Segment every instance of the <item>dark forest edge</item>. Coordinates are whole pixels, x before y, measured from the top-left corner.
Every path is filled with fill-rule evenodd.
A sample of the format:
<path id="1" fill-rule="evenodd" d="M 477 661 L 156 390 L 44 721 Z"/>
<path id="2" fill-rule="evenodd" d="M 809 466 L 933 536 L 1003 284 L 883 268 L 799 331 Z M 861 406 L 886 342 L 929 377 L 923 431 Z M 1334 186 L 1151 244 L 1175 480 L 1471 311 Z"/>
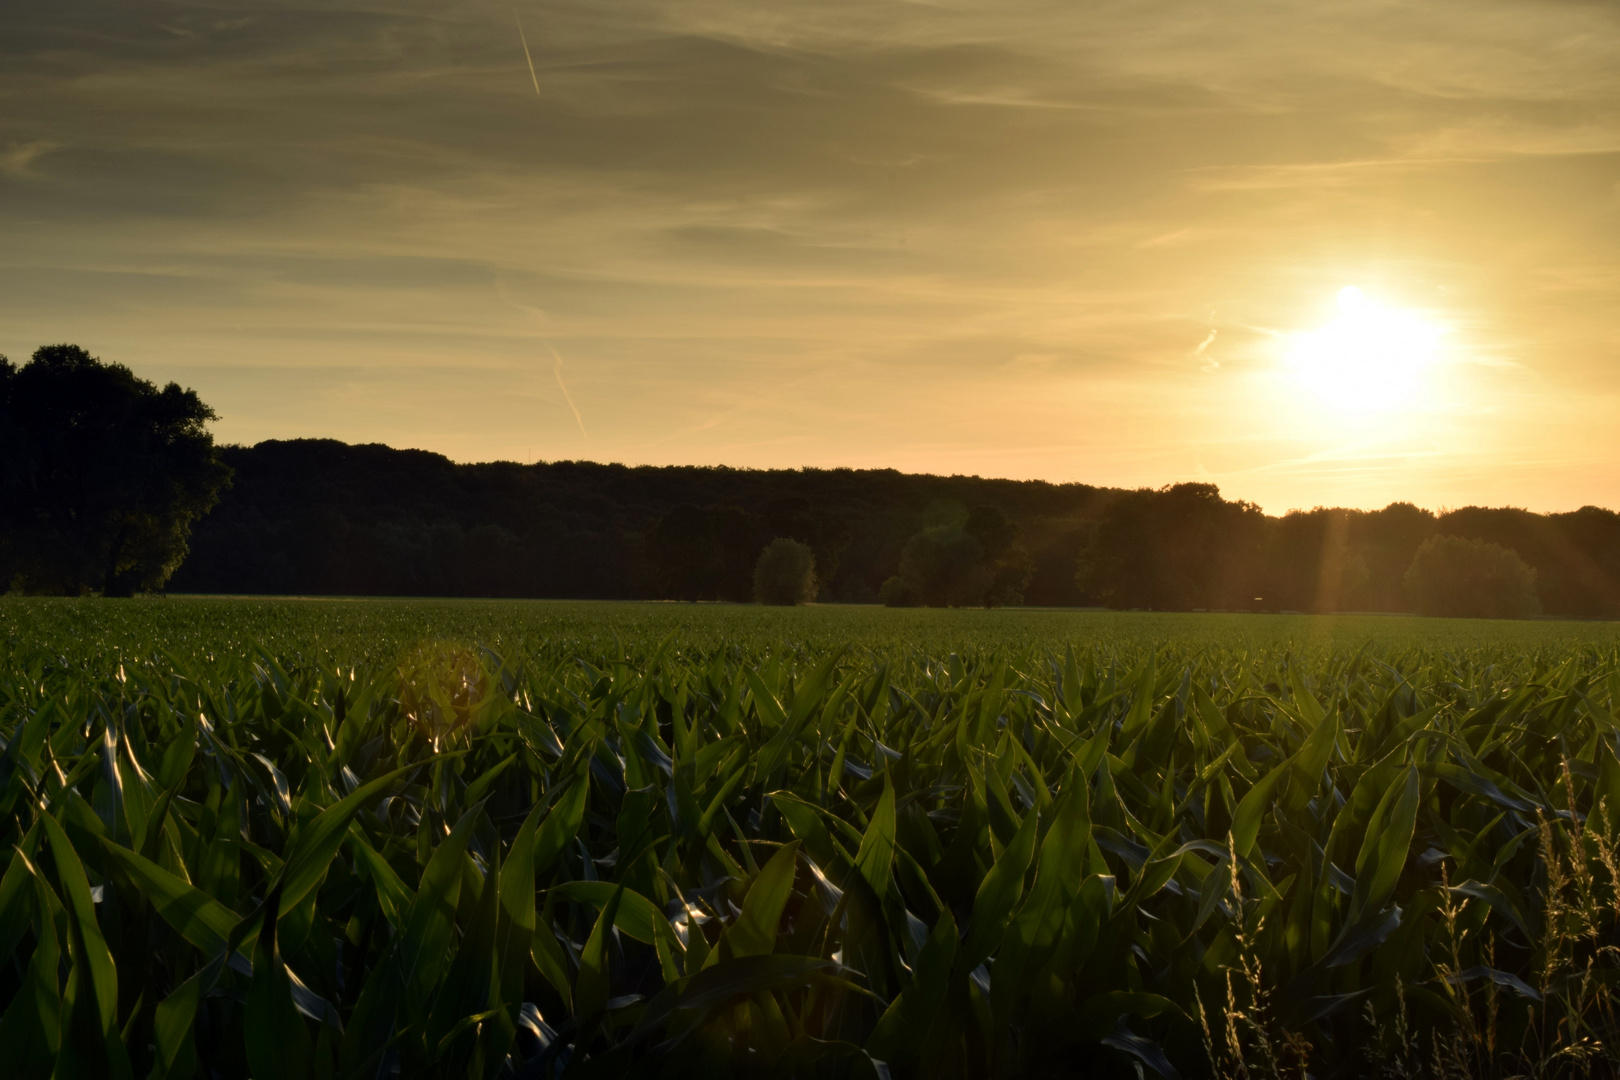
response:
<path id="1" fill-rule="evenodd" d="M 1620 612 L 1620 515 L 1596 507 L 1549 516 L 1511 508 L 1464 508 L 1437 515 L 1402 502 L 1378 511 L 1322 509 L 1269 517 L 1249 503 L 1225 500 L 1213 485 L 1192 484 L 1133 491 L 1067 484 L 849 469 L 743 470 L 718 467 L 632 467 L 584 462 L 456 464 L 435 453 L 300 439 L 221 449 L 235 484 L 193 534 L 191 554 L 169 585 L 172 591 L 304 595 L 408 595 L 748 601 L 760 552 L 775 537 L 792 537 L 813 549 L 822 601 L 874 602 L 907 563 L 933 592 L 912 599 L 943 604 L 980 604 L 999 568 L 1004 603 L 1183 610 L 1414 611 L 1404 579 L 1420 547 L 1436 535 L 1480 540 L 1514 551 L 1532 570 L 1545 614 L 1601 618 Z M 1006 581 L 1008 567 L 1026 572 L 1021 590 Z"/>
<path id="2" fill-rule="evenodd" d="M 889 604 L 1093 606 L 1163 610 L 1370 611 L 1593 618 L 1620 617 L 1620 514 L 1594 506 L 1549 515 L 1513 508 L 1464 507 L 1437 514 L 1400 501 L 1377 511 L 1323 508 L 1270 517 L 1251 503 L 1224 499 L 1214 485 L 1190 483 L 1141 490 L 841 468 L 774 470 L 556 462 L 457 464 L 440 454 L 322 439 L 214 447 L 203 425 L 214 415 L 190 390 L 156 387 L 73 346 L 50 346 L 21 368 L 0 359 L 0 459 L 4 460 L 0 577 L 15 592 L 66 593 L 150 591 L 275 595 L 372 595 L 748 601 L 780 597 Z M 780 538 L 808 548 L 811 579 L 761 584 L 762 552 Z M 807 561 L 778 544 L 773 568 Z"/>
<path id="3" fill-rule="evenodd" d="M 1533 570 L 1541 607 L 1550 616 L 1603 617 L 1620 613 L 1620 515 L 1596 507 L 1547 516 L 1513 508 L 1467 507 L 1438 515 L 1401 502 L 1377 511 L 1321 509 L 1270 517 L 1251 504 L 1223 499 L 1213 485 L 1192 484 L 1133 491 L 1069 484 L 842 469 L 763 470 L 605 465 L 585 462 L 456 464 L 437 454 L 319 440 L 223 448 L 236 484 L 194 532 L 191 555 L 170 584 L 173 591 L 229 593 L 750 600 L 760 551 L 775 537 L 793 537 L 812 548 L 823 601 L 873 602 L 905 567 L 933 591 L 911 599 L 941 604 L 1006 603 L 1184 610 L 1414 611 L 1415 599 L 1404 581 L 1420 547 L 1437 535 L 1461 537 L 1506 547 Z M 985 597 L 999 572 L 1003 595 Z"/>

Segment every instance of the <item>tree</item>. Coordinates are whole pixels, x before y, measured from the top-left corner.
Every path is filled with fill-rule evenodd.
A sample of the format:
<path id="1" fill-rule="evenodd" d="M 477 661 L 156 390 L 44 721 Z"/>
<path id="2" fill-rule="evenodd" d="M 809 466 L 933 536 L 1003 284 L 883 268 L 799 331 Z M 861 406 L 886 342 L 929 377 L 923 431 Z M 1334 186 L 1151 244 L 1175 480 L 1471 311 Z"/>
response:
<path id="1" fill-rule="evenodd" d="M 684 504 L 672 509 L 660 519 L 647 537 L 647 554 L 656 576 L 660 594 L 666 598 L 686 600 L 715 599 L 718 595 L 724 571 L 723 552 L 711 529 L 708 511 L 694 505 Z"/>
<path id="2" fill-rule="evenodd" d="M 1254 503 L 1224 500 L 1214 484 L 1184 483 L 1158 489 L 1131 491 L 1112 501 L 1099 517 L 1095 531 L 1079 555 L 1076 582 L 1083 591 L 1112 607 L 1181 610 L 1192 608 L 1246 608 L 1252 604 L 1263 569 L 1268 520 Z"/>
<path id="3" fill-rule="evenodd" d="M 916 607 L 921 605 L 922 599 L 916 587 L 897 573 L 885 580 L 880 588 L 879 596 L 883 605 L 889 607 Z"/>
<path id="4" fill-rule="evenodd" d="M 814 553 L 811 546 L 789 538 L 777 537 L 764 548 L 755 566 L 753 577 L 753 595 L 757 604 L 789 606 L 806 604 L 814 599 L 817 588 Z"/>
<path id="5" fill-rule="evenodd" d="M 1431 537 L 1419 547 L 1402 581 L 1420 614 L 1481 618 L 1525 618 L 1541 613 L 1536 591 L 1536 573 L 1515 551 L 1481 540 L 1443 535 Z"/>
<path id="6" fill-rule="evenodd" d="M 214 506 L 232 478 L 204 425 L 217 415 L 191 391 L 171 382 L 161 390 L 120 364 L 104 363 L 74 344 L 40 347 L 21 369 L 0 357 L 0 536 L 3 540 L 5 585 L 31 592 L 124 596 L 162 587 L 186 556 L 191 527 Z"/>
<path id="7" fill-rule="evenodd" d="M 1394 502 L 1382 509 L 1364 514 L 1358 523 L 1356 540 L 1368 573 L 1368 581 L 1361 593 L 1360 605 L 1364 610 L 1387 611 L 1408 610 L 1409 597 L 1402 583 L 1403 576 L 1419 547 L 1436 533 L 1436 515 L 1408 502 Z"/>
<path id="8" fill-rule="evenodd" d="M 1272 524 L 1266 571 L 1262 576 L 1263 607 L 1328 613 L 1357 608 L 1364 600 L 1369 577 L 1365 556 L 1353 533 L 1368 514 L 1358 511 L 1317 507 L 1310 511 L 1292 510 Z"/>
<path id="9" fill-rule="evenodd" d="M 661 595 L 671 599 L 748 601 L 750 594 L 752 561 L 759 544 L 757 519 L 735 506 L 699 506 L 682 503 L 665 514 L 647 536 L 646 549 Z"/>
<path id="10" fill-rule="evenodd" d="M 989 581 L 984 596 L 984 606 L 993 607 L 1023 604 L 1025 590 L 1033 574 L 1034 566 L 1028 552 L 1019 541 L 1020 526 L 996 506 L 976 506 L 969 511 L 963 530 L 977 540 L 982 547 Z"/>
<path id="11" fill-rule="evenodd" d="M 883 600 L 891 606 L 908 606 L 911 600 L 929 606 L 967 606 L 981 604 L 991 580 L 984 563 L 983 547 L 978 540 L 961 528 L 941 525 L 924 529 L 910 538 L 902 550 L 899 574 L 883 584 Z"/>

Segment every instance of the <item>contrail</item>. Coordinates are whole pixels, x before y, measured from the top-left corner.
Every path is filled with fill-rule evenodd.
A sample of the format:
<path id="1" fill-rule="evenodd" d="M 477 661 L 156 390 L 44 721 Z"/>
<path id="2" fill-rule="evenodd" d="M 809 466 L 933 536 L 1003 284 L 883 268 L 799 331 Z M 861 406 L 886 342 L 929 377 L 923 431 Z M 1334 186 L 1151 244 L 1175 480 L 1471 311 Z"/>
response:
<path id="1" fill-rule="evenodd" d="M 1218 335 L 1218 330 L 1212 328 L 1205 339 L 1193 350 L 1192 358 L 1206 357 L 1205 370 L 1214 370 L 1220 367 L 1220 362 L 1211 356 L 1207 356 L 1207 351 Z"/>
<path id="2" fill-rule="evenodd" d="M 571 409 L 583 436 L 588 440 L 588 435 L 581 415 L 562 377 L 563 360 L 553 345 L 547 340 L 546 345 L 555 359 L 554 374 L 556 381 Z"/>
<path id="3" fill-rule="evenodd" d="M 589 436 L 580 411 L 562 377 L 563 359 L 548 338 L 540 338 L 554 358 L 554 377 L 575 418 L 583 436 L 588 440 Z M 502 279 L 496 274 L 495 281 L 498 294 L 504 303 L 518 310 L 524 311 L 544 323 L 546 319 L 545 313 L 541 310 L 515 300 L 510 296 Z"/>
<path id="4" fill-rule="evenodd" d="M 514 8 L 514 16 L 520 33 L 520 37 L 536 94 L 541 97 L 541 93 L 532 59 L 523 30 L 519 13 Z"/>

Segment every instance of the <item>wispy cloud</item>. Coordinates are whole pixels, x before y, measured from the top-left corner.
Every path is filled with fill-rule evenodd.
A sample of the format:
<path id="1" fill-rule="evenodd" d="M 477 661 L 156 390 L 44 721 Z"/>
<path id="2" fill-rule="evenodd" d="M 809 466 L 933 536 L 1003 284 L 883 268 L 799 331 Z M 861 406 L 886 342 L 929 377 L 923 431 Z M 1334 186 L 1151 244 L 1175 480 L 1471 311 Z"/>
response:
<path id="1" fill-rule="evenodd" d="M 946 5 L 854 0 L 783 6 L 736 0 L 503 3 L 461 0 L 431 8 L 273 0 L 225 15 L 204 0 L 174 0 L 156 14 L 133 5 L 95 7 L 93 28 L 46 5 L 5 5 L 0 23 L 0 351 L 23 356 L 42 341 L 78 339 L 143 371 L 196 371 L 231 440 L 309 430 L 299 375 L 279 385 L 250 371 L 352 369 L 353 398 L 391 404 L 321 414 L 334 437 L 435 445 L 466 459 L 533 444 L 540 457 L 577 452 L 576 429 L 604 459 L 723 461 L 737 465 L 886 464 L 1132 484 L 1175 481 L 1202 462 L 1236 494 L 1271 506 L 1393 496 L 1453 458 L 1403 456 L 1408 465 L 1298 473 L 1327 436 L 1288 428 L 1291 403 L 1263 399 L 1246 380 L 1276 364 L 1277 339 L 1322 322 L 1345 283 L 1459 328 L 1448 348 L 1494 438 L 1450 420 L 1441 449 L 1489 460 L 1457 500 L 1620 501 L 1612 420 L 1590 404 L 1619 391 L 1612 313 L 1620 303 L 1620 207 L 1609 158 L 1620 146 L 1620 18 L 1611 5 L 1499 0 L 1288 0 L 1217 8 L 1164 0 Z M 1538 437 L 1575 462 L 1562 486 L 1514 464 Z M 463 391 L 476 406 L 435 408 Z"/>
<path id="2" fill-rule="evenodd" d="M 32 166 L 41 158 L 59 148 L 59 144 L 46 140 L 8 143 L 0 153 L 0 171 L 15 177 L 25 177 L 32 174 Z"/>

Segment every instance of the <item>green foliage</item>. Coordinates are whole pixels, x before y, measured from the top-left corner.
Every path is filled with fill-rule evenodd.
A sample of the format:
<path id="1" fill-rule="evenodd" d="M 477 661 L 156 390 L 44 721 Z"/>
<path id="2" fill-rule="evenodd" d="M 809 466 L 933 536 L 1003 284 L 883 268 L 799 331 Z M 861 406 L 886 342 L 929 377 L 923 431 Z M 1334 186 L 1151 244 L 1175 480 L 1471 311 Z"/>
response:
<path id="1" fill-rule="evenodd" d="M 1019 539 L 1021 527 L 996 506 L 976 506 L 969 511 L 962 530 L 977 539 L 983 550 L 989 582 L 984 595 L 985 606 L 996 607 L 1021 604 L 1034 571 L 1034 564 L 1028 552 Z"/>
<path id="2" fill-rule="evenodd" d="M 978 539 L 958 526 L 936 525 L 922 530 L 910 538 L 902 548 L 897 585 L 884 584 L 884 602 L 893 606 L 910 606 L 911 601 L 934 607 L 976 606 L 982 604 L 991 577 L 985 563 L 985 551 Z"/>
<path id="3" fill-rule="evenodd" d="M 1144 489 L 1127 493 L 1107 506 L 1080 552 L 1076 580 L 1082 590 L 1113 607 L 1171 610 L 1194 608 L 1250 609 L 1266 579 L 1268 519 L 1254 503 L 1223 500 L 1216 486 L 1204 483 L 1181 483 L 1154 490 Z"/>
<path id="4" fill-rule="evenodd" d="M 814 552 L 809 546 L 789 538 L 779 537 L 772 540 L 762 551 L 754 569 L 753 594 L 756 603 L 783 606 L 803 605 L 815 599 L 817 587 Z"/>
<path id="5" fill-rule="evenodd" d="M 195 394 L 172 383 L 160 390 L 119 364 L 106 364 L 74 345 L 54 345 L 38 349 L 30 362 L 18 369 L 0 356 L 0 585 L 32 592 L 80 594 L 96 589 L 117 597 L 162 587 L 185 558 L 191 527 L 216 503 L 232 474 L 219 458 L 204 424 L 216 416 Z"/>
<path id="6" fill-rule="evenodd" d="M 996 1077 L 1063 1075 L 1081 1060 L 1094 1075 L 1612 1075 L 1620 1058 L 1620 870 L 1617 835 L 1620 639 L 1612 628 L 1509 624 L 728 608 L 215 602 L 7 601 L 0 603 L 0 1028 L 9 1075 L 222 1076 L 803 1076 Z"/>
<path id="7" fill-rule="evenodd" d="M 1419 547 L 1402 581 L 1418 613 L 1470 618 L 1525 618 L 1541 613 L 1536 593 L 1536 572 L 1511 550 L 1485 541 L 1451 536 L 1435 536 Z"/>
<path id="8" fill-rule="evenodd" d="M 922 597 L 917 587 L 910 581 L 898 574 L 885 579 L 880 589 L 879 596 L 884 607 L 897 608 L 916 607 L 922 605 Z"/>

